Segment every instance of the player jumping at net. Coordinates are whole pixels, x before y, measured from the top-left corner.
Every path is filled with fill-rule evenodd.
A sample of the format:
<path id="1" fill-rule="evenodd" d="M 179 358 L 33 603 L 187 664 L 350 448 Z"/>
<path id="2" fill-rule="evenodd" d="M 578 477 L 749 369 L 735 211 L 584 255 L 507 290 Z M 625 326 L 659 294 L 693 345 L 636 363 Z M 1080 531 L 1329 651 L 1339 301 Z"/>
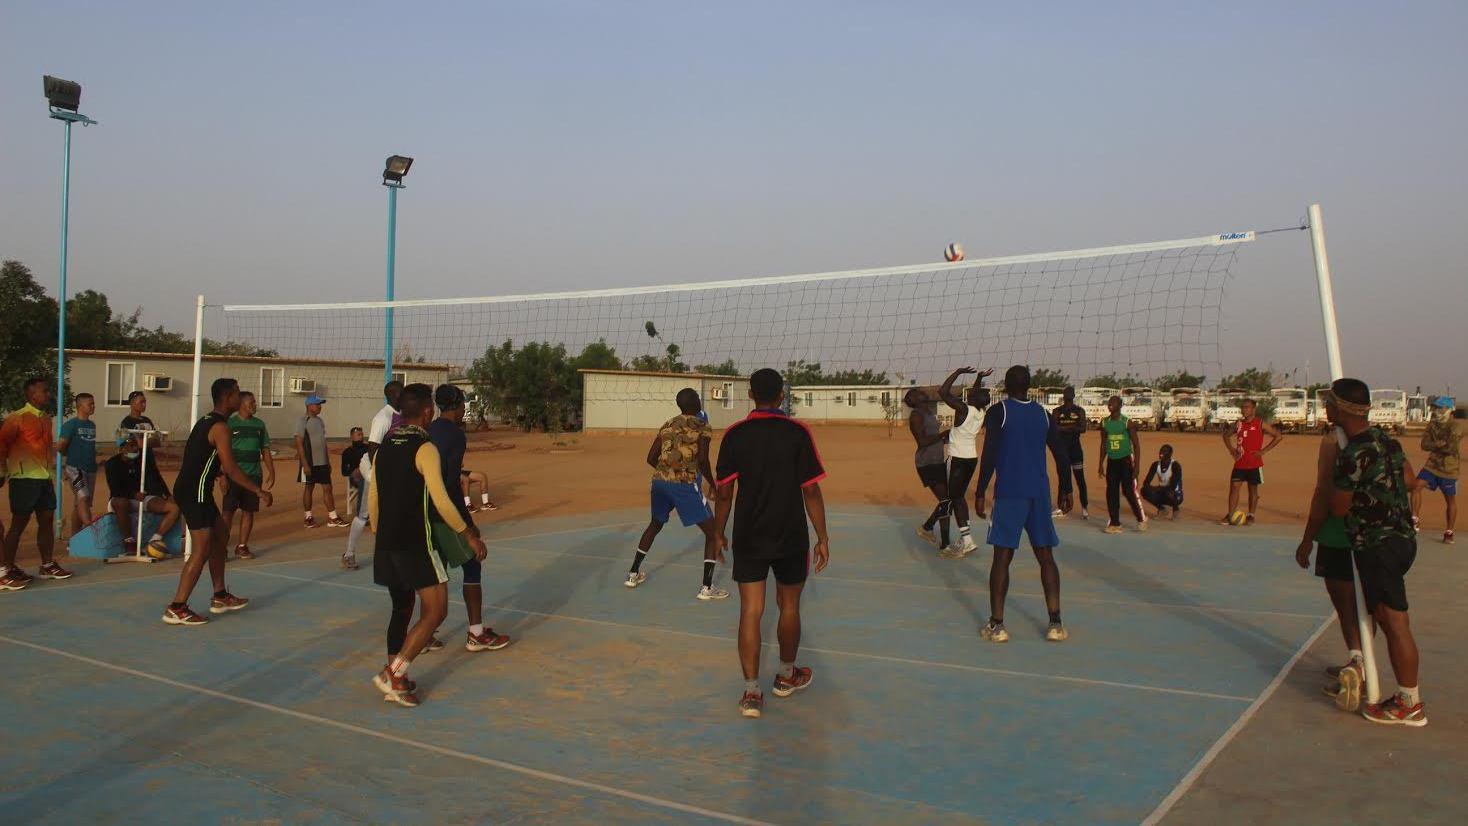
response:
<path id="1" fill-rule="evenodd" d="M 801 632 L 800 599 L 814 555 L 814 572 L 823 571 L 830 558 L 823 497 L 818 483 L 826 476 L 811 431 L 782 411 L 784 380 L 777 371 L 765 367 L 751 374 L 748 392 L 756 407 L 748 416 L 725 431 L 717 462 L 717 498 L 715 524 L 720 549 L 726 547 L 725 530 L 732 510 L 734 516 L 733 577 L 739 587 L 741 606 L 737 648 L 745 682 L 739 706 L 742 717 L 760 718 L 764 701 L 758 680 L 762 650 L 761 631 L 768 577 L 774 573 L 779 614 L 777 632 L 781 665 L 773 681 L 772 693 L 784 698 L 811 685 L 813 670 L 796 665 Z M 818 537 L 813 549 L 810 544 L 807 516 Z"/>
<path id="2" fill-rule="evenodd" d="M 995 496 L 988 537 L 994 551 L 989 580 L 991 616 L 979 633 L 982 639 L 1001 644 L 1010 638 L 1003 621 L 1010 565 L 1022 534 L 1027 534 L 1039 566 L 1049 621 L 1045 640 L 1061 642 L 1069 636 L 1061 621 L 1059 571 L 1052 550 L 1060 544 L 1053 520 L 1047 461 L 1050 420 L 1046 409 L 1036 401 L 1027 400 L 1031 373 L 1026 366 L 1014 365 L 1007 370 L 1004 379 L 1005 399 L 989 408 L 984 419 L 985 434 L 978 491 L 982 498 L 991 480 L 995 481 Z"/>
<path id="3" fill-rule="evenodd" d="M 373 563 L 374 582 L 388 589 L 392 607 L 386 635 L 388 662 L 372 679 L 384 699 L 410 708 L 419 705 L 415 684 L 406 676 L 413 659 L 428 646 L 447 613 L 447 572 L 435 546 L 430 522 L 434 513 L 471 548 L 480 562 L 487 556 L 483 541 L 461 516 L 444 482 L 440 457 L 425 429 L 433 419 L 432 388 L 417 382 L 402 389 L 399 399 L 402 424 L 388 432 L 373 458 L 368 483 L 369 518 L 377 537 Z M 409 627 L 415 602 L 422 603 L 418 621 Z"/>
<path id="4" fill-rule="evenodd" d="M 950 374 L 940 388 L 939 396 L 954 412 L 954 423 L 948 434 L 948 450 L 949 454 L 947 488 L 952 510 L 959 529 L 959 544 L 945 547 L 938 554 L 945 558 L 962 558 L 978 548 L 971 535 L 968 509 L 965 497 L 978 465 L 977 439 L 981 431 L 984 412 L 990 402 L 990 391 L 983 386 L 983 380 L 993 373 L 992 368 L 980 372 L 972 367 L 962 367 Z M 953 384 L 961 375 L 976 375 L 975 384 L 967 390 L 966 398 L 959 398 L 953 391 Z"/>
<path id="5" fill-rule="evenodd" d="M 1059 489 L 1059 511 L 1068 513 L 1076 500 L 1080 503 L 1082 519 L 1089 519 L 1088 505 L 1089 501 L 1082 438 L 1087 429 L 1088 421 L 1085 410 L 1075 403 L 1075 386 L 1066 386 L 1063 391 L 1061 404 L 1052 410 L 1052 421 L 1054 429 L 1052 451 L 1055 458 Z"/>
<path id="6" fill-rule="evenodd" d="M 1254 525 L 1259 501 L 1259 489 L 1263 479 L 1264 455 L 1275 448 L 1283 439 L 1283 435 L 1271 424 L 1257 416 L 1257 405 L 1254 400 L 1245 398 L 1239 402 L 1241 417 L 1233 429 L 1225 429 L 1222 434 L 1223 441 L 1235 461 L 1231 472 L 1227 512 L 1220 524 L 1233 524 L 1230 517 L 1238 511 L 1241 485 L 1248 485 L 1248 510 L 1244 521 L 1245 525 Z M 1265 434 L 1271 436 L 1268 444 L 1263 443 Z"/>
<path id="7" fill-rule="evenodd" d="M 937 505 L 917 531 L 921 539 L 940 548 L 946 548 L 950 543 L 949 515 L 951 504 L 948 486 L 948 476 L 944 453 L 944 444 L 948 437 L 948 431 L 942 430 L 934 408 L 935 403 L 922 388 L 912 388 L 904 396 L 904 402 L 911 410 L 908 422 L 910 432 L 916 443 L 914 459 L 918 476 L 921 482 L 937 499 Z M 940 537 L 935 537 L 933 530 L 935 524 L 940 525 Z"/>
<path id="8" fill-rule="evenodd" d="M 219 614 L 244 609 L 250 600 L 235 596 L 227 590 L 225 581 L 230 525 L 223 521 L 213 495 L 214 478 L 221 472 L 234 484 L 257 497 L 267 508 L 274 502 L 271 493 L 263 489 L 241 469 L 233 454 L 229 417 L 239 409 L 241 396 L 238 382 L 232 378 L 219 378 L 211 384 L 212 410 L 194 425 L 185 444 L 181 467 L 174 484 L 174 495 L 191 536 L 193 551 L 185 565 L 173 600 L 164 611 L 162 619 L 165 624 L 191 626 L 207 623 L 209 619 L 192 611 L 187 602 L 207 562 L 214 591 L 209 613 Z"/>
<path id="9" fill-rule="evenodd" d="M 675 509 L 684 527 L 697 526 L 704 535 L 704 554 L 702 587 L 696 596 L 701 600 L 720 600 L 728 597 L 729 591 L 712 585 L 715 568 L 723 559 L 714 529 L 714 515 L 702 490 L 702 481 L 714 479 L 710 464 L 711 428 L 699 415 L 702 408 L 700 396 L 692 387 L 678 391 L 675 400 L 680 413 L 662 424 L 649 450 L 645 461 L 654 469 L 651 484 L 651 519 L 639 540 L 625 583 L 627 588 L 635 588 L 647 579 L 640 569 L 655 539 Z"/>
<path id="10" fill-rule="evenodd" d="M 1123 401 L 1119 395 L 1112 395 L 1108 400 L 1109 417 L 1103 419 L 1100 431 L 1100 462 L 1097 474 L 1105 481 L 1109 522 L 1103 532 L 1110 534 L 1123 533 L 1120 520 L 1120 500 L 1125 497 L 1137 522 L 1137 531 L 1147 531 L 1148 524 L 1140 501 L 1138 489 L 1139 458 L 1141 450 L 1140 434 L 1136 424 L 1122 414 Z"/>

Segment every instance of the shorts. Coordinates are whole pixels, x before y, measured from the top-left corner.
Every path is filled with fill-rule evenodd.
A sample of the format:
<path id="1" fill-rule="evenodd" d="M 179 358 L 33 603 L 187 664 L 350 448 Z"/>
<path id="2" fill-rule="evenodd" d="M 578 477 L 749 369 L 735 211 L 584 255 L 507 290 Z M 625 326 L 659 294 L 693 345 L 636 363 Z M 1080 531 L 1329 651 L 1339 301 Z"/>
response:
<path id="1" fill-rule="evenodd" d="M 1069 461 L 1069 466 L 1074 469 L 1085 470 L 1085 460 L 1083 447 L 1078 439 L 1070 444 L 1061 446 L 1061 449 Z"/>
<path id="2" fill-rule="evenodd" d="M 955 457 L 950 459 L 948 469 L 948 491 L 951 499 L 962 500 L 978 467 L 978 458 L 971 458 Z"/>
<path id="3" fill-rule="evenodd" d="M 742 555 L 735 551 L 732 568 L 732 577 L 735 582 L 742 583 L 764 582 L 772 570 L 777 584 L 789 586 L 802 584 L 807 580 L 809 569 L 809 552 L 774 558 L 753 558 L 748 555 Z"/>
<path id="4" fill-rule="evenodd" d="M 684 527 L 700 524 L 711 519 L 713 515 L 703 494 L 696 482 L 683 483 L 654 479 L 651 485 L 651 519 L 664 525 L 675 508 Z"/>
<path id="5" fill-rule="evenodd" d="M 1440 491 L 1447 496 L 1456 496 L 1458 480 L 1441 477 L 1428 470 L 1424 469 L 1419 471 L 1417 478 L 1425 482 L 1429 491 Z"/>
<path id="6" fill-rule="evenodd" d="M 86 472 L 69 465 L 63 469 L 63 478 L 73 491 L 77 499 L 84 499 L 90 501 L 93 497 L 96 490 L 96 472 Z"/>
<path id="7" fill-rule="evenodd" d="M 35 513 L 53 513 L 57 507 L 56 497 L 52 481 L 48 479 L 12 478 L 9 482 L 9 501 L 12 514 L 19 516 Z"/>
<path id="8" fill-rule="evenodd" d="M 1323 544 L 1318 544 L 1314 574 L 1322 579 L 1349 582 L 1353 583 L 1355 578 L 1351 558 L 1351 552 L 1349 548 L 1328 546 Z"/>
<path id="9" fill-rule="evenodd" d="M 987 540 L 991 546 L 1012 549 L 1018 547 L 1022 532 L 1029 536 L 1031 548 L 1058 547 L 1059 539 L 1052 516 L 1052 505 L 1049 498 L 1006 498 L 995 498 L 991 514 Z"/>
<path id="10" fill-rule="evenodd" d="M 917 473 L 924 487 L 930 487 L 934 485 L 946 485 L 948 477 L 947 467 L 943 464 L 934 464 L 916 467 Z"/>
<path id="11" fill-rule="evenodd" d="M 425 547 L 409 550 L 387 550 L 379 546 L 375 549 L 373 565 L 374 583 L 391 589 L 415 591 L 448 582 L 447 571 L 437 554 Z"/>
<path id="12" fill-rule="evenodd" d="M 1363 597 L 1368 611 L 1373 611 L 1377 605 L 1383 604 L 1392 609 L 1405 612 L 1408 608 L 1404 577 L 1414 562 L 1417 550 L 1415 538 L 1389 537 L 1373 548 L 1357 548 L 1354 552 L 1356 566 L 1360 576 Z"/>
<path id="13" fill-rule="evenodd" d="M 226 512 L 240 510 L 249 513 L 255 513 L 259 511 L 259 496 L 237 485 L 231 480 L 227 480 L 225 492 L 222 499 L 222 510 Z"/>
<path id="14" fill-rule="evenodd" d="M 302 468 L 300 481 L 305 485 L 318 484 L 331 485 L 331 471 L 329 465 L 319 465 L 308 468 Z"/>
<path id="15" fill-rule="evenodd" d="M 1263 479 L 1262 468 L 1245 469 L 1237 468 L 1233 468 L 1230 478 L 1232 482 L 1238 482 L 1245 483 L 1256 486 L 1262 484 Z"/>
<path id="16" fill-rule="evenodd" d="M 181 500 L 178 502 L 186 525 L 190 531 L 210 529 L 214 527 L 220 516 L 220 512 L 212 497 L 201 503 Z"/>

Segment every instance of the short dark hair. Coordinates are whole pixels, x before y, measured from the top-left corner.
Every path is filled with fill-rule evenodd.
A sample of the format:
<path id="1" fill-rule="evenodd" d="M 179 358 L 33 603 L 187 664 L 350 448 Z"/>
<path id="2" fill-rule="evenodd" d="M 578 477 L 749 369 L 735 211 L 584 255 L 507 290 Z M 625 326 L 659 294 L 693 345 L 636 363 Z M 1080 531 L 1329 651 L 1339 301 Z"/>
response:
<path id="1" fill-rule="evenodd" d="M 1031 377 L 1030 370 L 1026 365 L 1012 365 L 1006 372 L 1004 379 L 1004 388 L 1007 395 L 1012 398 L 1018 398 L 1026 395 L 1030 385 Z"/>
<path id="2" fill-rule="evenodd" d="M 78 393 L 74 398 L 74 404 L 79 404 L 85 400 L 93 400 L 94 398 L 93 394 L 84 392 L 82 393 Z"/>
<path id="3" fill-rule="evenodd" d="M 696 390 L 690 387 L 686 387 L 679 391 L 676 396 L 675 401 L 681 412 L 687 415 L 695 415 L 701 408 L 701 400 Z"/>
<path id="4" fill-rule="evenodd" d="M 1331 386 L 1331 393 L 1336 397 L 1348 402 L 1365 405 L 1370 405 L 1370 391 L 1368 385 L 1362 381 L 1352 378 L 1342 378 L 1334 381 Z"/>
<path id="5" fill-rule="evenodd" d="M 247 398 L 251 399 L 255 399 L 255 395 L 252 391 L 246 390 L 241 390 L 240 394 L 242 401 Z"/>
<path id="6" fill-rule="evenodd" d="M 438 386 L 434 392 L 434 402 L 441 411 L 460 407 L 464 402 L 464 392 L 456 386 L 445 383 Z"/>
<path id="7" fill-rule="evenodd" d="M 423 412 L 429 408 L 433 400 L 433 390 L 427 383 L 415 383 L 404 386 L 399 398 L 401 412 L 404 419 L 409 420 L 416 419 L 422 416 Z"/>
<path id="8" fill-rule="evenodd" d="M 48 379 L 41 377 L 31 377 L 26 380 L 23 385 L 23 391 L 28 393 L 33 386 L 47 384 Z"/>
<path id="9" fill-rule="evenodd" d="M 770 368 L 761 368 L 753 373 L 750 378 L 750 392 L 755 402 L 759 404 L 769 404 L 774 402 L 781 396 L 784 386 L 784 379 L 777 370 Z"/>
<path id="10" fill-rule="evenodd" d="M 126 401 L 129 405 L 135 398 L 141 397 L 145 397 L 145 393 L 140 390 L 134 390 L 128 394 Z"/>
<path id="11" fill-rule="evenodd" d="M 389 399 L 399 395 L 404 388 L 404 382 L 395 379 L 386 383 L 383 388 L 384 398 Z"/>
<path id="12" fill-rule="evenodd" d="M 1170 443 L 1166 443 L 1161 445 L 1159 449 L 1160 452 L 1165 452 L 1171 455 L 1174 451 L 1173 447 Z"/>
<path id="13" fill-rule="evenodd" d="M 235 378 L 223 377 L 214 381 L 211 385 L 211 396 L 213 403 L 218 404 L 232 390 L 238 390 L 238 382 Z"/>
<path id="14" fill-rule="evenodd" d="M 364 432 L 362 427 L 358 426 L 354 426 L 349 429 L 349 435 L 360 432 Z"/>
<path id="15" fill-rule="evenodd" d="M 1240 399 L 1238 403 L 1240 407 L 1246 404 L 1251 405 L 1257 407 L 1257 403 L 1256 400 L 1250 397 L 1245 397 Z"/>

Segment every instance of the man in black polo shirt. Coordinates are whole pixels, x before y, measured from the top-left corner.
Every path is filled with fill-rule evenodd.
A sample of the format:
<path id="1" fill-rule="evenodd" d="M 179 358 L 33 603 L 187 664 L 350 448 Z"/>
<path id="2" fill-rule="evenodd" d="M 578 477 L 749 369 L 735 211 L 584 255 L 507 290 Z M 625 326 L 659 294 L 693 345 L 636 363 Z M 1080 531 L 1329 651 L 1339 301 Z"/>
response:
<path id="1" fill-rule="evenodd" d="M 777 630 L 781 664 L 771 691 L 781 698 L 808 687 L 813 677 L 811 669 L 795 665 L 801 630 L 799 601 L 809 570 L 811 550 L 805 516 L 815 527 L 817 539 L 814 549 L 815 573 L 824 569 L 830 559 L 824 507 L 819 481 L 826 477 L 811 433 L 803 424 L 788 417 L 782 410 L 784 381 L 776 370 L 765 368 L 751 375 L 749 394 L 756 406 L 747 418 L 725 430 L 715 471 L 718 486 L 715 524 L 720 550 L 727 546 L 725 532 L 732 506 L 735 516 L 732 578 L 738 583 L 741 605 L 738 646 L 746 686 L 739 705 L 743 717 L 760 717 L 764 700 L 758 681 L 761 647 L 761 626 L 768 574 L 774 572 L 779 616 Z"/>

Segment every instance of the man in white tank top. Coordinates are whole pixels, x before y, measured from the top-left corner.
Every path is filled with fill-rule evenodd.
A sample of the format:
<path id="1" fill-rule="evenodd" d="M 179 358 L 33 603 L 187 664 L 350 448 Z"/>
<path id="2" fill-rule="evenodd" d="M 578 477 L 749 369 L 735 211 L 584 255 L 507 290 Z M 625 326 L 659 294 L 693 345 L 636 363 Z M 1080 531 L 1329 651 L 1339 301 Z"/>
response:
<path id="1" fill-rule="evenodd" d="M 960 558 L 977 549 L 977 545 L 971 537 L 968 508 L 965 500 L 966 492 L 978 465 L 978 451 L 977 438 L 982 426 L 983 412 L 990 402 L 989 389 L 982 387 L 983 379 L 992 374 L 992 368 L 981 372 L 972 367 L 961 367 L 950 374 L 939 390 L 940 397 L 954 412 L 954 423 L 948 434 L 948 491 L 951 507 L 960 532 L 958 543 L 942 550 L 939 555 L 945 558 Z M 952 386 L 962 375 L 976 375 L 976 382 L 961 399 L 954 391 Z M 982 503 L 976 503 L 976 509 L 982 517 L 983 512 Z"/>

